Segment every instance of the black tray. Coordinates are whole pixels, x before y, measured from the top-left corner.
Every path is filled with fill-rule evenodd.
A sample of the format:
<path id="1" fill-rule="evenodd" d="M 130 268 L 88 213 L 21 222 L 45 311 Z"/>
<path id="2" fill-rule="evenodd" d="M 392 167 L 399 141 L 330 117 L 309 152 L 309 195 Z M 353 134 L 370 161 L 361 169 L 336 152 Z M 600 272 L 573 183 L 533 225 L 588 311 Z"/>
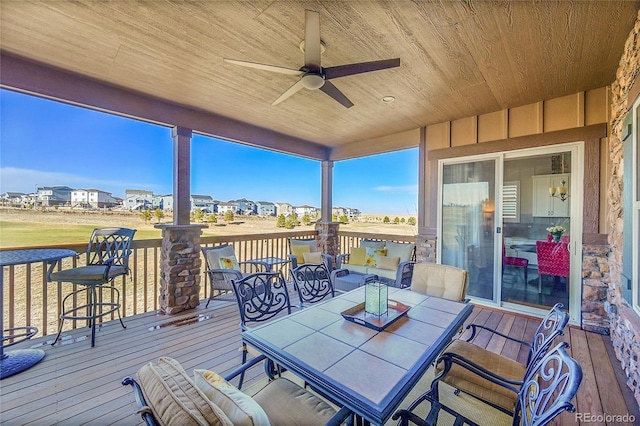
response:
<path id="1" fill-rule="evenodd" d="M 407 313 L 410 308 L 411 307 L 394 300 L 388 300 L 388 310 L 386 314 L 380 315 L 371 314 L 365 312 L 365 304 L 364 302 L 357 305 L 342 312 L 341 315 L 348 321 L 373 329 L 380 331 L 384 329 L 388 326 Z"/>

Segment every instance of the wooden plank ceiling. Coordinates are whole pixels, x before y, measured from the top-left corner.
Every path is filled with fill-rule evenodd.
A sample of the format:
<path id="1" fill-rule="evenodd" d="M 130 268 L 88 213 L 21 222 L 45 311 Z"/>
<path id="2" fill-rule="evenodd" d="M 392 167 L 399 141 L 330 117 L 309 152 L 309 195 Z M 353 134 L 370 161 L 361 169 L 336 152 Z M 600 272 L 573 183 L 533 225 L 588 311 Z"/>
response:
<path id="1" fill-rule="evenodd" d="M 388 136 L 443 122 L 550 99 L 611 84 L 628 34 L 636 20 L 639 1 L 407 1 L 216 1 L 0 1 L 1 46 L 5 68 L 0 78 L 3 87 L 43 94 L 169 125 L 197 123 L 193 130 L 309 157 L 340 159 L 340 151 L 370 153 L 418 145 L 417 137 L 400 138 L 395 147 Z M 319 11 L 322 41 L 327 45 L 321 61 L 324 67 L 399 57 L 401 67 L 331 80 L 355 105 L 348 110 L 320 91 L 303 90 L 276 106 L 270 104 L 298 78 L 223 63 L 223 57 L 299 69 L 303 64 L 303 54 L 299 46 L 304 37 L 305 9 Z M 84 84 L 103 83 L 121 90 L 110 104 L 97 99 L 103 91 L 84 90 L 91 95 L 80 100 L 68 80 L 52 93 L 46 93 L 44 80 L 59 77 L 59 72 L 69 72 Z M 161 107 L 173 106 L 188 115 L 198 115 L 199 120 L 170 119 L 147 108 L 136 108 L 121 95 L 129 92 L 165 101 Z M 17 71 L 14 60 L 36 62 L 53 74 Z M 381 103 L 383 95 L 397 98 L 390 104 Z M 385 140 L 379 147 L 366 141 Z"/>

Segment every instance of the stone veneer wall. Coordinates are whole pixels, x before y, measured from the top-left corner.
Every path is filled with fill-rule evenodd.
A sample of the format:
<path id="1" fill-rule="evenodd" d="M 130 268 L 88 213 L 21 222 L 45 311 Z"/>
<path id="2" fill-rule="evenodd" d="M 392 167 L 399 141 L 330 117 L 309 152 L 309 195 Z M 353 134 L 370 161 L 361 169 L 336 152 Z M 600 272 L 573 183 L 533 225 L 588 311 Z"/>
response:
<path id="1" fill-rule="evenodd" d="M 200 239 L 203 225 L 157 225 L 156 227 L 162 229 L 162 240 L 160 266 L 160 291 L 159 300 L 161 313 L 170 314 L 175 314 L 188 309 L 193 309 L 199 305 L 201 263 L 200 250 L 201 252 Z"/>
<path id="2" fill-rule="evenodd" d="M 436 238 L 431 236 L 425 235 L 416 235 L 416 261 L 426 263 L 436 263 Z"/>
<path id="3" fill-rule="evenodd" d="M 608 245 L 594 245 L 584 244 L 582 248 L 582 300 L 581 304 L 582 318 L 581 327 L 585 330 L 595 332 L 602 334 L 609 334 L 610 330 L 610 325 L 606 307 L 609 282 L 609 274 L 608 255 L 610 250 Z"/>
<path id="4" fill-rule="evenodd" d="M 340 254 L 340 244 L 338 234 L 340 222 L 317 222 L 315 228 L 318 232 L 317 240 L 318 242 L 318 250 L 323 253 L 331 255 L 335 266 L 337 256 Z"/>
<path id="5" fill-rule="evenodd" d="M 640 20 L 638 19 L 626 42 L 616 75 L 616 79 L 611 86 L 611 117 L 609 143 L 611 170 L 608 191 L 608 222 L 610 227 L 609 240 L 611 251 L 609 258 L 610 277 L 606 304 L 611 328 L 610 333 L 616 354 L 627 377 L 627 384 L 633 391 L 636 400 L 640 406 L 640 375 L 638 361 L 640 357 L 640 318 L 621 296 L 622 276 L 623 209 L 622 190 L 624 178 L 623 173 L 623 149 L 622 138 L 624 117 L 634 101 L 630 96 L 634 83 L 640 84 L 636 79 L 640 71 Z M 627 184 L 631 178 L 627 177 Z"/>

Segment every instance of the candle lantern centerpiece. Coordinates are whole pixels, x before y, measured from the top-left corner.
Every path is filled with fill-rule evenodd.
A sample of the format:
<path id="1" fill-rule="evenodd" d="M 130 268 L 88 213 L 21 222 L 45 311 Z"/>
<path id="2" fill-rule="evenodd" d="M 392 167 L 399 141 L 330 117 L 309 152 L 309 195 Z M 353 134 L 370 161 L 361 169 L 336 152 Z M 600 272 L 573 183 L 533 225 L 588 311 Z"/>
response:
<path id="1" fill-rule="evenodd" d="M 365 312 L 369 314 L 379 315 L 378 316 L 386 314 L 388 310 L 388 289 L 387 285 L 378 281 L 377 281 L 366 284 L 365 292 Z"/>

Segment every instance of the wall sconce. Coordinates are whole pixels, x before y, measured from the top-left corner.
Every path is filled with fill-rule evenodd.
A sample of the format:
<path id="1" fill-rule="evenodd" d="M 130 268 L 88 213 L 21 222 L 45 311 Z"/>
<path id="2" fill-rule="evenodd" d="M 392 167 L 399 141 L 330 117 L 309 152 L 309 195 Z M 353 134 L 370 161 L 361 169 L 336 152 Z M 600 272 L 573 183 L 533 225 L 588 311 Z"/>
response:
<path id="1" fill-rule="evenodd" d="M 561 180 L 561 185 L 557 187 L 550 187 L 549 190 L 550 195 L 553 197 L 559 198 L 559 199 L 564 202 L 569 196 L 568 194 L 568 190 L 565 179 Z"/>

